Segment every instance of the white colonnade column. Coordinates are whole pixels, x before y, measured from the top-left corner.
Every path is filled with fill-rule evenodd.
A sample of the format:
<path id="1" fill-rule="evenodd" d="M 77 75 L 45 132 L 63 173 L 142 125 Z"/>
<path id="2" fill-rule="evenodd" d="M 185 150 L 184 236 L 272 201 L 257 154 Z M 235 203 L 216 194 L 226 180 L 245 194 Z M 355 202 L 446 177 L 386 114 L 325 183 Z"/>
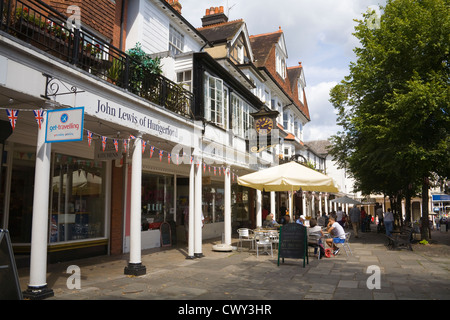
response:
<path id="1" fill-rule="evenodd" d="M 202 219 L 203 219 L 202 210 L 202 167 L 201 169 L 202 158 L 199 157 L 197 160 L 199 162 L 195 166 L 195 174 L 194 193 L 195 197 L 194 204 L 194 256 L 197 258 L 203 257 L 202 248 L 202 228 L 203 224 Z"/>
<path id="2" fill-rule="evenodd" d="M 35 173 L 32 218 L 32 232 L 31 245 L 30 268 L 30 276 L 28 288 L 23 294 L 24 297 L 30 299 L 44 299 L 54 295 L 53 290 L 48 288 L 46 279 L 47 267 L 47 245 L 49 217 L 48 211 L 49 207 L 49 188 L 51 161 L 51 143 L 45 143 L 45 128 L 38 129 L 35 167 Z"/>
<path id="3" fill-rule="evenodd" d="M 226 170 L 224 186 L 224 229 L 225 237 L 224 241 L 226 245 L 231 245 L 232 232 L 231 227 L 231 175 L 230 168 L 231 167 L 227 166 Z"/>
<path id="4" fill-rule="evenodd" d="M 142 175 L 142 136 L 138 135 L 135 140 L 133 149 L 131 177 L 131 190 L 130 213 L 130 258 L 127 266 L 125 267 L 124 274 L 138 276 L 146 274 L 146 267 L 142 265 L 141 256 L 141 197 Z"/>

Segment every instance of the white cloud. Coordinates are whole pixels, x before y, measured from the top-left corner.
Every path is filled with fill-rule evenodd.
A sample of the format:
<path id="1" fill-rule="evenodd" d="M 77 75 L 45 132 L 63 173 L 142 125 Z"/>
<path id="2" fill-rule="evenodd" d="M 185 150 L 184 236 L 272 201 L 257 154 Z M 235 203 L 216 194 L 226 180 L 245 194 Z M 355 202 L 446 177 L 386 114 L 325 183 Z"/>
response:
<path id="1" fill-rule="evenodd" d="M 314 86 L 307 88 L 306 93 L 309 106 L 314 106 L 313 108 L 309 107 L 311 121 L 304 126 L 304 141 L 317 140 L 326 139 L 337 132 L 339 128 L 336 124 L 336 114 L 332 105 L 329 101 L 329 91 L 338 83 L 333 81 L 331 82 L 322 82 Z"/>

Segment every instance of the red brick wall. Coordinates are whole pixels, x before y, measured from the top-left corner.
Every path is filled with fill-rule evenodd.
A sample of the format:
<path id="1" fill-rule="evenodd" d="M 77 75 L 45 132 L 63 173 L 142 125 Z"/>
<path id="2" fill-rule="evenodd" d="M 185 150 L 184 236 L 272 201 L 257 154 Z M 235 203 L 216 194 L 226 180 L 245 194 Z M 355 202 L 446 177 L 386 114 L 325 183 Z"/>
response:
<path id="1" fill-rule="evenodd" d="M 67 16 L 67 8 L 71 5 L 76 5 L 80 7 L 81 13 L 81 22 L 101 34 L 111 41 L 112 46 L 119 47 L 120 41 L 120 37 L 122 1 L 129 1 L 127 0 L 118 0 L 114 1 L 108 0 L 43 0 L 49 5 L 58 11 Z M 126 5 L 125 7 L 124 19 L 126 23 Z M 125 38 L 125 32 L 123 32 L 123 43 Z M 126 26 L 124 22 L 124 31 Z"/>

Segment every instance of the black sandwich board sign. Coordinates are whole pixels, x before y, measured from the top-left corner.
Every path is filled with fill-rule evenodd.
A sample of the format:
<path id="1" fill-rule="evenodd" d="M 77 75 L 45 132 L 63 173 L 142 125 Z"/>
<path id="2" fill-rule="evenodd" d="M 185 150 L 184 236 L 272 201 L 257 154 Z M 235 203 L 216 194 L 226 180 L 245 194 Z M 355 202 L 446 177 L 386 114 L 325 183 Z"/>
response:
<path id="1" fill-rule="evenodd" d="M 162 247 L 169 246 L 173 245 L 172 244 L 171 226 L 170 225 L 168 222 L 163 222 L 160 226 L 161 244 Z"/>
<path id="2" fill-rule="evenodd" d="M 277 265 L 279 266 L 280 259 L 281 257 L 284 264 L 284 258 L 303 259 L 303 267 L 305 267 L 305 258 L 309 264 L 308 254 L 307 229 L 306 227 L 296 223 L 288 223 L 280 228 L 278 259 Z"/>
<path id="3" fill-rule="evenodd" d="M 22 300 L 23 298 L 22 293 L 20 287 L 19 279 L 11 244 L 9 233 L 7 230 L 0 229 L 0 300 Z"/>

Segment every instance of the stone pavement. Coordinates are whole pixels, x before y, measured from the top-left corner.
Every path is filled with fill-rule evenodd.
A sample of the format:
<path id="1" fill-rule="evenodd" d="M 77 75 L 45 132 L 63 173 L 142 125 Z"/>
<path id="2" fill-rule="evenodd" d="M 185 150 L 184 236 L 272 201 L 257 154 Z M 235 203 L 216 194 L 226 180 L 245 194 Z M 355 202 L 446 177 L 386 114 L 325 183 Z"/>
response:
<path id="1" fill-rule="evenodd" d="M 312 256 L 304 269 L 301 260 L 285 259 L 285 263 L 277 267 L 277 250 L 273 257 L 266 255 L 257 257 L 255 252 L 245 248 L 241 251 L 225 252 L 212 252 L 212 246 L 221 240 L 203 242 L 203 257 L 192 260 L 186 259 L 187 249 L 183 243 L 177 247 L 145 250 L 142 255 L 142 263 L 147 267 L 147 273 L 141 277 L 124 276 L 124 268 L 127 264 L 128 255 L 98 257 L 50 265 L 48 269 L 48 287 L 54 290 L 54 296 L 46 300 L 242 300 L 321 300 L 325 299 L 350 300 L 398 300 L 409 299 L 432 300 L 450 300 L 450 232 L 444 234 L 433 230 L 433 238 L 440 238 L 427 247 L 420 244 L 414 244 L 414 251 L 400 250 L 387 250 L 385 236 L 375 232 L 363 233 L 359 239 L 350 238 L 350 245 L 353 255 L 348 258 L 343 250 L 337 256 L 318 260 Z M 81 289 L 70 289 L 66 286 L 69 275 L 66 268 L 71 265 L 78 265 L 81 275 Z M 29 273 L 28 268 L 23 268 L 18 271 L 22 290 L 27 288 Z M 374 285 L 379 283 L 379 288 L 368 288 L 368 283 Z M 235 246 L 238 239 L 233 239 Z"/>

